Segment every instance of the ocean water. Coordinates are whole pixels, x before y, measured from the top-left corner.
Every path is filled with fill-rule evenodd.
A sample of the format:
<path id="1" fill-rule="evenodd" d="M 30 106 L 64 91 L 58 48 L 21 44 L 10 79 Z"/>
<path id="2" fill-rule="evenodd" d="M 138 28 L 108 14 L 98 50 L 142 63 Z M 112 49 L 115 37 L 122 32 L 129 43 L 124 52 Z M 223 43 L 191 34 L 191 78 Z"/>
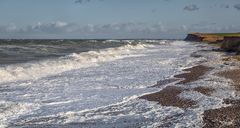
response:
<path id="1" fill-rule="evenodd" d="M 171 78 L 176 74 L 181 73 L 183 69 L 193 66 L 206 59 L 205 57 L 195 58 L 190 56 L 193 52 L 197 52 L 200 48 L 198 43 L 194 43 L 177 40 L 2 40 L 0 44 L 0 127 L 91 127 L 102 128 L 123 127 L 156 127 L 166 123 L 166 117 L 174 116 L 178 119 L 173 118 L 174 123 L 169 126 L 173 127 L 192 126 L 197 124 L 202 125 L 199 113 L 206 108 L 206 103 L 212 104 L 212 107 L 220 105 L 221 99 L 205 97 L 195 92 L 184 92 L 181 96 L 187 98 L 191 98 L 195 96 L 195 100 L 199 97 L 203 98 L 198 104 L 203 107 L 192 110 L 186 110 L 174 107 L 164 107 L 154 102 L 150 102 L 137 97 L 158 91 L 164 87 L 155 88 L 151 87 L 157 83 L 157 81 Z M 216 93 L 216 97 L 223 96 Z M 227 91 L 225 94 L 231 96 Z M 169 118 L 168 123 L 172 121 Z"/>

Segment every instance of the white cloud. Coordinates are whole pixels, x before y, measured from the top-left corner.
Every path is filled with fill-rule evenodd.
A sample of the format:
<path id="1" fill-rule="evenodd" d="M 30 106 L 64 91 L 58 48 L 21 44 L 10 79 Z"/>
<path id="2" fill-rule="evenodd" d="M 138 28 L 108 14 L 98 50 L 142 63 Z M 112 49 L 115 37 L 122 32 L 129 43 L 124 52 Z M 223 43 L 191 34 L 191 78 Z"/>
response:
<path id="1" fill-rule="evenodd" d="M 23 27 L 18 27 L 14 23 L 4 26 L 0 26 L 0 37 L 2 38 L 6 37 L 7 38 L 179 38 L 184 37 L 186 33 L 191 32 L 234 32 L 239 31 L 239 26 L 219 26 L 215 23 L 200 22 L 196 24 L 188 25 L 173 26 L 169 26 L 161 22 L 149 24 L 141 22 L 129 22 L 119 23 L 99 24 L 77 25 L 77 24 L 60 21 L 47 23 L 39 22 L 35 24 Z"/>
<path id="2" fill-rule="evenodd" d="M 7 32 L 12 32 L 17 30 L 17 26 L 13 23 L 11 23 L 7 26 L 5 27 L 7 28 L 5 28 Z"/>
<path id="3" fill-rule="evenodd" d="M 68 25 L 68 23 L 60 21 L 58 21 L 52 24 L 55 25 L 57 27 L 63 27 Z"/>

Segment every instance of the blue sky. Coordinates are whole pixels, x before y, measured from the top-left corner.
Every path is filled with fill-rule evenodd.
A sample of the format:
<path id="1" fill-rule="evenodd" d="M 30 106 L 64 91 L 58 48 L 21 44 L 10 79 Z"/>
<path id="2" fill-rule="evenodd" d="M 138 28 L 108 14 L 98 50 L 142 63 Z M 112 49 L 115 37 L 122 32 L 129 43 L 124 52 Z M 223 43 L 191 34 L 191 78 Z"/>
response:
<path id="1" fill-rule="evenodd" d="M 0 38 L 169 38 L 173 39 L 185 37 L 186 33 L 193 32 L 240 32 L 240 0 L 0 0 L 0 14 L 1 18 L 0 25 Z"/>

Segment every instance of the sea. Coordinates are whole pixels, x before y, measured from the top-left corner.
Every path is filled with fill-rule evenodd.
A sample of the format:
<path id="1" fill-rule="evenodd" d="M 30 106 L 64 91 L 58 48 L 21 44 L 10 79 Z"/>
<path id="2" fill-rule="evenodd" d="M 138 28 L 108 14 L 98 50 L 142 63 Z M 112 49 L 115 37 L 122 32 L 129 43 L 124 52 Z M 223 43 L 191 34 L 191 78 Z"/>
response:
<path id="1" fill-rule="evenodd" d="M 221 106 L 220 99 L 203 97 L 198 109 L 186 109 L 168 106 L 162 106 L 158 103 L 139 98 L 141 96 L 159 91 L 168 85 L 154 87 L 158 81 L 173 78 L 174 75 L 182 73 L 184 69 L 197 65 L 212 56 L 218 57 L 219 53 L 212 54 L 206 57 L 192 57 L 191 54 L 198 51 L 207 46 L 196 42 L 188 42 L 181 40 L 69 40 L 47 40 L 16 39 L 8 40 L 0 40 L 0 127 L 19 127 L 23 128 L 42 127 L 57 128 L 61 127 L 86 128 L 119 128 L 160 127 L 167 121 L 173 123 L 168 127 L 190 127 L 202 125 L 201 113 L 200 111 L 208 107 Z M 197 98 L 202 96 L 197 92 L 187 95 L 187 98 Z M 215 96 L 217 97 L 230 94 L 226 92 Z M 217 86 L 218 83 L 213 83 Z"/>

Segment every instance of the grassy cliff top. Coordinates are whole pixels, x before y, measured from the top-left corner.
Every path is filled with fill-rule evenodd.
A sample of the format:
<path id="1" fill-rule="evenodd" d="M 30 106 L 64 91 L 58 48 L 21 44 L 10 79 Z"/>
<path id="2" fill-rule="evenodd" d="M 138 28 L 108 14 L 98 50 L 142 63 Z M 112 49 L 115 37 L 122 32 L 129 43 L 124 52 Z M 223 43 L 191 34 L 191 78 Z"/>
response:
<path id="1" fill-rule="evenodd" d="M 198 33 L 205 36 L 220 36 L 224 37 L 231 36 L 236 36 L 234 37 L 238 36 L 237 37 L 239 36 L 240 38 L 240 33 Z"/>

